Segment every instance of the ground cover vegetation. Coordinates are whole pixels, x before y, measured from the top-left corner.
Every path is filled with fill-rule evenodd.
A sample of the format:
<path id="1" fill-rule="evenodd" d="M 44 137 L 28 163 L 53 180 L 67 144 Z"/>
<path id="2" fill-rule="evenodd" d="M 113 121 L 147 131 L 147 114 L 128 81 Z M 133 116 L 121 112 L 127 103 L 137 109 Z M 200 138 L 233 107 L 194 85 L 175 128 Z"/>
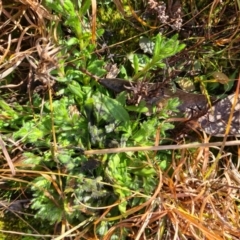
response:
<path id="1" fill-rule="evenodd" d="M 154 1 L 96 0 L 76 1 L 46 0 L 41 2 L 33 0 L 2 1 L 0 7 L 0 135 L 1 155 L 0 204 L 1 210 L 0 229 L 1 239 L 112 239 L 240 239 L 239 185 L 240 181 L 238 147 L 229 145 L 240 144 L 224 134 L 239 128 L 238 103 L 239 75 L 240 1 Z M 223 121 L 206 127 L 206 121 L 210 119 L 215 106 L 221 106 L 221 101 L 230 95 L 233 103 L 219 112 L 230 119 L 222 131 Z"/>

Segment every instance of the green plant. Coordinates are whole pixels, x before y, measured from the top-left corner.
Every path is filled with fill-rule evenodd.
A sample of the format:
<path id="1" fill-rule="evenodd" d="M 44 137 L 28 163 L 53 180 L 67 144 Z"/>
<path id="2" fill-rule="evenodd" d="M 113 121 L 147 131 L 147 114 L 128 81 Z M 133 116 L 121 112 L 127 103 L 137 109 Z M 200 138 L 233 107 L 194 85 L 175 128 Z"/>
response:
<path id="1" fill-rule="evenodd" d="M 139 83 L 143 94 L 148 93 L 144 87 L 151 85 L 151 81 L 159 80 L 157 84 L 176 87 L 176 76 L 184 80 L 185 76 L 191 83 L 206 93 L 216 91 L 222 87 L 224 91 L 230 91 L 234 84 L 222 85 L 209 79 L 209 72 L 219 71 L 224 62 L 230 72 L 229 64 L 223 58 L 235 48 L 235 41 L 229 49 L 213 49 L 211 39 L 206 39 L 206 44 L 199 51 L 198 36 L 181 40 L 184 29 L 179 32 L 179 36 L 167 30 L 167 24 L 160 35 L 158 26 L 152 26 L 149 33 L 145 32 L 150 25 L 144 24 L 143 17 L 155 12 L 149 8 L 140 13 L 132 9 L 133 2 L 115 1 L 116 9 L 111 1 L 100 1 L 98 6 L 105 23 L 96 21 L 94 1 L 55 1 L 45 0 L 46 7 L 58 17 L 48 21 L 46 16 L 51 16 L 40 4 L 38 8 L 29 1 L 21 1 L 12 8 L 3 5 L 3 14 L 15 21 L 1 20 L 1 26 L 6 34 L 13 31 L 14 39 L 4 33 L 1 40 L 8 49 L 3 54 L 0 64 L 1 89 L 0 110 L 1 144 L 5 146 L 16 169 L 17 174 L 12 178 L 5 161 L 1 161 L 2 166 L 1 185 L 5 190 L 0 195 L 2 199 L 10 201 L 20 198 L 27 198 L 31 201 L 30 208 L 25 210 L 34 214 L 35 222 L 29 215 L 27 220 L 35 226 L 50 225 L 48 234 L 59 234 L 62 230 L 67 238 L 73 233 L 76 238 L 127 239 L 135 239 L 156 237 L 161 239 L 195 237 L 212 239 L 218 228 L 227 229 L 222 235 L 227 238 L 239 235 L 238 226 L 232 219 L 237 219 L 239 202 L 236 192 L 225 188 L 226 179 L 234 185 L 232 175 L 235 169 L 226 153 L 220 167 L 222 176 L 211 164 L 214 156 L 208 161 L 206 148 L 194 149 L 108 153 L 134 146 L 142 147 L 165 144 L 172 142 L 182 143 L 183 139 L 170 139 L 169 131 L 175 127 L 169 120 L 172 112 L 178 112 L 179 98 L 171 98 L 160 107 L 152 104 L 139 94 L 136 103 L 131 103 L 132 91 L 128 91 Z M 113 88 L 109 90 L 100 84 L 102 79 L 114 81 L 114 77 L 120 77 L 131 80 L 121 93 Z M 109 26 L 115 25 L 114 33 L 123 32 L 121 36 L 111 36 L 112 47 L 104 39 Z M 203 10 L 203 22 L 215 24 L 210 15 L 206 17 L 206 9 L 203 2 L 195 4 Z M 224 10 L 225 3 L 217 6 L 213 16 L 219 20 L 218 14 Z M 119 74 L 109 78 L 109 69 L 114 66 Z M 217 178 L 208 178 L 208 166 Z M 29 233 L 40 234 L 46 231 L 38 232 L 33 228 L 29 228 Z M 93 154 L 100 149 L 105 149 L 105 154 Z M 227 75 L 232 79 L 236 78 L 236 72 Z M 184 10 L 188 8 L 188 3 L 183 1 Z M 134 7 L 139 8 L 144 3 L 137 3 Z M 132 32 L 141 33 L 132 38 Z M 105 21 L 113 21 L 112 25 L 108 25 Z M 32 42 L 37 45 L 21 45 Z M 105 7 L 108 15 L 103 17 Z M 189 22 L 199 21 L 194 17 Z M 37 44 L 41 39 L 45 39 L 42 44 Z M 218 41 L 217 36 L 213 35 L 214 41 Z M 184 58 L 180 55 L 184 48 Z M 139 39 L 139 46 L 134 45 Z M 149 24 L 155 23 L 149 19 Z M 94 27 L 97 22 L 98 30 Z M 124 42 L 117 42 L 123 38 Z M 214 11 L 215 5 L 210 10 Z M 148 38 L 142 36 L 148 34 Z M 91 151 L 92 155 L 86 155 Z"/>
<path id="2" fill-rule="evenodd" d="M 174 127 L 171 123 L 164 122 L 168 117 L 168 110 L 175 111 L 178 104 L 173 98 L 158 114 L 158 118 L 154 115 L 141 119 L 141 111 L 134 109 L 137 114 L 130 114 L 131 106 L 126 106 L 126 97 L 124 93 L 115 99 L 111 98 L 108 92 L 93 79 L 78 70 L 78 66 L 84 65 L 89 72 L 101 77 L 105 72 L 103 68 L 105 61 L 97 59 L 96 55 L 91 54 L 93 46 L 89 44 L 85 51 L 75 49 L 74 54 L 63 60 L 67 62 L 73 62 L 74 65 L 66 66 L 64 77 L 59 78 L 60 86 L 67 86 L 58 90 L 62 95 L 60 99 L 56 99 L 52 102 L 46 101 L 42 106 L 42 111 L 41 115 L 35 110 L 35 117 L 26 121 L 13 135 L 15 140 L 21 139 L 21 144 L 33 146 L 23 154 L 25 159 L 24 163 L 33 170 L 37 170 L 43 176 L 37 176 L 30 182 L 32 195 L 32 208 L 37 211 L 36 218 L 55 224 L 66 220 L 72 224 L 85 220 L 89 225 L 101 212 L 97 209 L 118 202 L 120 202 L 108 212 L 111 217 L 119 218 L 122 214 L 127 217 L 127 209 L 142 204 L 145 200 L 154 190 L 156 186 L 155 180 L 161 161 L 169 161 L 164 153 L 159 154 L 157 164 L 148 159 L 155 158 L 149 154 L 115 154 L 103 157 L 99 157 L 88 166 L 90 160 L 75 148 L 85 149 L 98 148 L 105 148 L 112 145 L 122 147 L 136 145 L 142 146 L 152 145 L 156 136 L 156 131 L 159 127 L 162 138 L 166 135 L 166 131 Z M 159 58 L 150 59 L 144 71 L 160 64 L 161 60 L 171 54 L 167 53 Z M 155 54 L 165 49 L 166 43 L 170 49 L 170 43 L 165 39 L 165 44 L 159 46 L 160 37 L 156 37 Z M 62 43 L 64 52 L 75 46 L 71 39 Z M 33 99 L 34 110 L 39 104 L 37 94 Z M 57 146 L 53 145 L 53 137 L 52 130 L 54 125 Z M 85 212 L 84 207 L 89 206 L 89 211 Z M 96 233 L 100 234 L 102 230 L 101 226 Z M 109 221 L 109 228 L 115 221 Z M 91 210 L 94 206 L 95 210 Z"/>
<path id="3" fill-rule="evenodd" d="M 185 45 L 184 44 L 180 44 L 178 40 L 177 41 L 178 36 L 176 35 L 169 39 L 166 38 L 160 34 L 157 34 L 156 37 L 155 37 L 151 40 L 144 38 L 144 42 L 140 45 L 144 52 L 147 52 L 153 55 L 150 59 L 146 54 L 133 54 L 129 55 L 129 58 L 132 63 L 133 67 L 135 71 L 135 75 L 132 78 L 133 81 L 138 79 L 143 76 L 146 76 L 150 70 L 155 70 L 153 69 L 159 68 L 161 69 L 166 68 L 166 64 L 164 63 L 164 59 L 168 58 L 174 55 L 175 55 L 184 49 Z"/>

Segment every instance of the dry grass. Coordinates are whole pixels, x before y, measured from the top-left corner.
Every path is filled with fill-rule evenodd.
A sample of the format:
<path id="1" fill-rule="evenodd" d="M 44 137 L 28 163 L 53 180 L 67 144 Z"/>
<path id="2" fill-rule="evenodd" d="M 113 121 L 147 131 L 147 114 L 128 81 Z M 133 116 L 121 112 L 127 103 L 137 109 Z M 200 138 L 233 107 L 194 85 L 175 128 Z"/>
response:
<path id="1" fill-rule="evenodd" d="M 195 151 L 181 150 L 181 159 L 175 159 L 173 151 L 173 162 L 171 168 L 172 173 L 163 172 L 159 170 L 158 187 L 155 192 L 149 200 L 141 206 L 130 209 L 127 212 L 128 217 L 112 227 L 108 232 L 104 239 L 110 239 L 113 233 L 118 235 L 121 239 L 121 231 L 125 228 L 129 230 L 130 239 L 213 239 L 237 239 L 240 237 L 239 206 L 239 186 L 240 176 L 237 170 L 238 166 L 235 166 L 232 162 L 232 155 L 224 152 L 220 160 L 221 164 L 217 165 L 215 169 L 212 169 L 211 176 L 207 178 L 209 168 L 211 168 L 212 164 L 216 160 L 209 148 L 200 148 Z"/>

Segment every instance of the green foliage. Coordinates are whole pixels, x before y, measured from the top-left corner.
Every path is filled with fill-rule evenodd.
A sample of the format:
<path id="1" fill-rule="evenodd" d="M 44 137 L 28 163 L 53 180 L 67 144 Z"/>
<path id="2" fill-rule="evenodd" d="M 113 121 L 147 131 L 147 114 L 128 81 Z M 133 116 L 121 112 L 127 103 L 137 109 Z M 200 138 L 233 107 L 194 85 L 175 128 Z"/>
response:
<path id="1" fill-rule="evenodd" d="M 14 140 L 20 140 L 25 145 L 31 144 L 31 150 L 24 153 L 24 162 L 30 169 L 39 170 L 56 168 L 67 176 L 53 177 L 47 173 L 31 181 L 32 202 L 31 208 L 36 211 L 35 218 L 47 221 L 51 224 L 60 223 L 64 218 L 72 224 L 81 221 L 87 221 L 91 217 L 99 214 L 99 210 L 91 210 L 88 214 L 84 213 L 81 204 L 92 207 L 101 207 L 120 201 L 119 205 L 111 210 L 109 214 L 115 216 L 126 213 L 128 206 L 134 207 L 144 202 L 155 189 L 157 172 L 153 166 L 147 162 L 145 154 L 126 153 L 109 155 L 95 163 L 90 164 L 91 160 L 74 149 L 77 147 L 85 149 L 97 148 L 120 147 L 137 145 L 142 146 L 153 145 L 157 128 L 161 128 L 161 136 L 165 136 L 167 131 L 174 126 L 164 122 L 168 117 L 168 111 L 176 111 L 178 101 L 172 100 L 157 114 L 142 119 L 141 114 L 149 110 L 143 101 L 139 106 L 126 106 L 126 95 L 123 93 L 113 99 L 108 92 L 100 86 L 91 78 L 77 68 L 84 65 L 88 72 L 101 77 L 105 72 L 103 68 L 105 61 L 97 59 L 95 55 L 87 52 L 91 45 L 83 51 L 78 50 L 65 61 L 72 61 L 77 57 L 76 66 L 66 66 L 64 77 L 59 78 L 59 82 L 65 86 L 60 90 L 62 97 L 51 102 L 46 100 L 42 105 L 42 114 L 37 109 L 34 115 L 21 123 L 18 130 L 13 133 Z M 144 67 L 140 66 L 140 57 L 134 56 L 136 74 L 141 75 L 147 70 L 163 65 L 162 60 L 180 50 L 180 47 L 171 48 L 167 40 L 157 37 L 154 57 L 148 59 Z M 73 37 L 71 41 L 64 42 L 66 49 L 73 46 L 76 42 Z M 162 46 L 169 46 L 166 51 L 159 57 L 155 56 L 160 52 Z M 143 194 L 147 198 L 130 198 L 135 193 Z M 53 125 L 57 144 L 56 150 L 53 148 Z M 14 110 L 5 107 L 9 114 L 17 115 Z M 33 99 L 34 105 L 39 106 L 38 96 Z M 159 157 L 159 167 L 162 162 L 168 159 Z M 102 226 L 99 230 L 99 234 L 107 230 Z M 70 112 L 71 106 L 75 106 L 76 112 Z M 9 121 L 10 125 L 14 126 L 14 122 Z M 172 43 L 174 38 L 168 41 Z"/>
<path id="2" fill-rule="evenodd" d="M 76 35 L 77 38 L 80 45 L 81 49 L 85 48 L 88 44 L 89 40 L 91 39 L 91 35 L 89 30 L 86 31 L 83 24 L 88 24 L 84 16 L 90 7 L 91 3 L 91 1 L 90 0 L 84 1 L 84 5 L 79 1 L 77 1 L 75 5 L 72 0 L 68 0 L 63 2 L 63 1 L 58 0 L 56 1 L 46 0 L 46 5 L 51 9 L 55 11 L 56 15 L 61 16 L 62 16 L 65 21 L 64 22 L 65 25 L 70 27 Z M 77 10 L 80 9 L 79 11 Z"/>
<path id="3" fill-rule="evenodd" d="M 180 44 L 178 40 L 177 39 L 178 36 L 176 35 L 169 39 L 166 38 L 160 34 L 156 34 L 158 35 L 153 39 L 154 41 L 154 45 L 150 40 L 148 41 L 152 43 L 151 47 L 155 46 L 152 53 L 152 57 L 150 59 L 147 55 L 141 54 L 131 54 L 129 55 L 129 59 L 132 63 L 132 65 L 135 71 L 135 74 L 132 79 L 135 80 L 141 77 L 146 75 L 150 70 L 153 70 L 157 68 L 165 68 L 166 66 L 163 60 L 176 54 L 182 50 L 183 50 L 185 46 L 184 44 Z M 145 50 L 146 53 L 150 50 Z"/>
<path id="4" fill-rule="evenodd" d="M 156 175 L 156 171 L 145 162 L 144 161 L 145 157 L 139 155 L 137 159 L 133 154 L 131 157 L 125 154 L 115 154 L 110 157 L 108 162 L 108 166 L 106 169 L 106 173 L 108 177 L 113 183 L 113 188 L 115 193 L 121 201 L 121 202 L 118 206 L 120 212 L 123 214 L 126 212 L 126 208 L 128 203 L 130 202 L 126 201 L 127 197 L 131 196 L 133 192 L 141 192 L 147 195 L 151 193 L 154 189 L 156 184 L 155 179 Z M 138 203 L 139 204 L 138 200 L 133 206 Z"/>
<path id="5" fill-rule="evenodd" d="M 15 129 L 12 133 L 13 140 L 21 142 L 25 149 L 23 154 L 24 158 L 21 169 L 33 170 L 34 174 L 29 181 L 29 191 L 32 198 L 31 209 L 35 211 L 35 218 L 53 225 L 65 220 L 73 225 L 86 221 L 90 222 L 101 214 L 101 208 L 119 202 L 118 206 L 112 208 L 109 212 L 109 216 L 125 215 L 129 207 L 134 207 L 144 202 L 153 192 L 157 184 L 156 178 L 158 169 L 154 167 L 153 160 L 155 156 L 151 153 L 147 153 L 148 160 L 145 153 L 126 153 L 101 156 L 94 156 L 94 159 L 89 158 L 83 154 L 82 149 L 106 148 L 132 146 L 146 146 L 155 144 L 156 130 L 160 128 L 161 137 L 165 137 L 173 125 L 165 122 L 169 111 L 177 111 L 178 100 L 171 100 L 160 112 L 147 116 L 143 115 L 150 110 L 143 101 L 137 106 L 126 106 L 127 98 L 126 94 L 122 93 L 115 97 L 92 78 L 91 74 L 100 78 L 106 75 L 105 67 L 111 60 L 95 53 L 95 46 L 90 43 L 91 35 L 88 18 L 85 16 L 91 6 L 91 1 L 79 1 L 75 4 L 71 1 L 52 1 L 46 0 L 47 7 L 63 18 L 63 27 L 69 27 L 73 32 L 69 38 L 65 39 L 64 33 L 58 29 L 58 35 L 62 48 L 63 74 L 57 77 L 57 90 L 52 101 L 47 98 L 42 101 L 42 96 L 33 93 L 31 100 L 24 107 L 15 103 L 11 106 L 1 99 L 2 114 L 9 117 L 9 121 L 0 120 L 0 126 L 7 129 Z M 184 45 L 179 43 L 176 35 L 169 39 L 159 34 L 152 39 L 154 48 L 152 57 L 142 54 L 134 54 L 129 58 L 135 72 L 132 79 L 136 80 L 152 70 L 165 67 L 164 59 L 174 55 L 183 49 Z M 170 156 L 163 152 L 158 157 L 157 165 L 167 167 Z M 96 233 L 102 236 L 113 223 L 106 223 L 102 222 Z M 124 64 L 120 64 L 121 74 L 126 76 L 130 73 Z M 14 144 L 8 146 L 14 148 Z M 104 32 L 100 30 L 99 35 Z M 131 197 L 135 195 L 140 197 Z"/>
<path id="6" fill-rule="evenodd" d="M 85 234 L 75 238 L 94 238 L 105 239 L 105 235 L 115 231 L 109 239 L 128 239 L 138 232 L 138 238 L 156 238 L 155 232 L 158 238 L 184 236 L 181 226 L 174 225 L 183 211 L 187 222 L 196 218 L 187 218 L 188 194 L 183 195 L 182 188 L 193 192 L 194 187 L 205 186 L 204 182 L 196 185 L 192 178 L 204 177 L 204 166 L 201 170 L 202 161 L 191 161 L 196 153 L 192 150 L 180 152 L 167 150 L 157 151 L 108 153 L 126 147 L 140 147 L 167 144 L 172 137 L 169 133 L 175 127 L 168 119 L 178 112 L 179 98 L 171 98 L 156 106 L 150 100 L 164 96 L 158 87 L 149 91 L 148 86 L 176 87 L 177 79 L 182 80 L 182 86 L 187 85 L 186 79 L 194 86 L 195 90 L 204 93 L 210 102 L 210 93 L 223 96 L 234 87 L 238 71 L 238 58 L 237 44 L 238 28 L 237 18 L 225 18 L 224 11 L 228 3 L 204 5 L 202 0 L 193 9 L 203 9 L 196 18 L 191 4 L 191 14 L 187 13 L 189 1 L 181 1 L 178 11 L 183 10 L 178 19 L 170 13 L 176 4 L 167 4 L 165 24 L 158 19 L 158 13 L 147 2 L 97 0 L 97 25 L 95 34 L 93 13 L 95 1 L 85 0 L 44 0 L 45 7 L 30 4 L 28 9 L 23 1 L 18 1 L 13 7 L 14 11 L 8 9 L 11 4 L 3 4 L 3 14 L 1 42 L 6 49 L 1 48 L 0 85 L 0 122 L 1 136 L 16 170 L 17 174 L 12 177 L 6 163 L 6 150 L 2 155 L 1 199 L 8 202 L 26 198 L 31 201 L 28 209 L 23 209 L 31 214 L 19 215 L 43 234 L 60 234 L 62 225 L 68 230 L 78 230 L 72 234 Z M 101 85 L 103 80 L 111 79 L 113 84 L 115 78 L 131 80 L 119 94 Z M 0 228 L 6 230 L 35 233 L 30 226 L 6 226 L 10 219 L 0 221 Z M 188 18 L 178 36 L 174 29 L 168 30 L 176 20 L 181 23 L 184 18 Z M 228 68 L 228 82 L 224 84 L 215 77 Z M 147 206 L 143 204 L 153 196 L 160 182 L 162 186 L 161 193 Z M 44 51 L 39 54 L 35 45 L 40 37 L 50 41 L 39 45 Z M 87 155 L 85 151 L 98 151 L 103 149 L 106 154 L 97 154 Z M 195 225 L 188 224 L 196 237 L 200 231 L 195 231 Z M 232 13 L 236 7 L 233 1 L 228 11 Z M 200 28 L 205 22 L 206 28 L 201 29 L 205 36 L 200 37 Z M 203 212 L 202 216 L 208 216 L 212 219 L 219 219 Z M 33 68 L 30 60 L 34 60 L 38 68 Z M 226 56 L 231 56 L 231 63 L 226 63 Z M 184 41 L 187 47 L 183 55 L 178 55 L 185 47 Z M 184 38 L 196 30 L 193 36 L 188 39 Z M 28 42 L 33 42 L 31 49 L 27 49 Z M 165 216 L 158 212 L 161 207 L 164 211 Z M 164 4 L 158 1 L 160 5 L 164 13 Z M 20 239 L 34 239 L 31 237 L 25 236 Z M 213 192 L 217 197 L 216 188 L 215 183 Z M 172 236 L 172 229 L 179 229 Z M 232 25 L 228 28 L 222 29 L 226 24 Z M 20 48 L 27 57 L 23 58 Z M 196 23 L 197 29 L 190 27 Z M 12 38 L 6 36 L 11 31 Z M 51 57 L 55 49 L 58 53 Z M 231 44 L 225 47 L 230 38 Z M 185 171 L 184 167 L 189 168 L 190 172 Z M 51 15 L 57 15 L 49 21 Z M 198 151 L 197 159 L 201 158 Z M 53 233 L 53 228 L 59 231 Z"/>

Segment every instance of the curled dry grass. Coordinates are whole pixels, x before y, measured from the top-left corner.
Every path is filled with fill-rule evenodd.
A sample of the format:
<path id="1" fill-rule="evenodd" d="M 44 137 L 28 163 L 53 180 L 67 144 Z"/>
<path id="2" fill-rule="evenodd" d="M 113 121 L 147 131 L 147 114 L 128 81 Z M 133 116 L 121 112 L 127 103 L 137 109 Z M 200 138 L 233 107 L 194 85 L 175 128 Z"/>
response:
<path id="1" fill-rule="evenodd" d="M 1 20 L 0 24 L 1 28 L 1 32 L 0 36 L 1 42 L 0 53 L 1 51 L 0 66 L 0 76 L 2 84 L 0 88 L 7 92 L 13 89 L 30 92 L 33 77 L 35 82 L 37 80 L 43 85 L 47 85 L 48 77 L 46 80 L 46 77 L 52 69 L 56 67 L 56 60 L 54 57 L 59 50 L 58 48 L 54 47 L 53 38 L 54 35 L 49 36 L 49 30 L 46 24 L 46 19 L 52 20 L 55 19 L 48 11 L 35 1 L 24 1 L 8 4 L 8 5 L 3 1 L 1 12 Z M 11 83 L 9 83 L 6 77 L 14 72 L 19 77 L 11 78 Z"/>
<path id="2" fill-rule="evenodd" d="M 186 150 L 181 150 L 181 159 L 175 159 L 173 151 L 173 162 L 168 172 L 164 172 L 158 170 L 159 175 L 158 180 L 159 184 L 152 196 L 144 204 L 129 210 L 125 213 L 129 216 L 112 227 L 108 232 L 104 238 L 105 240 L 110 239 L 113 234 L 117 234 L 121 239 L 121 232 L 128 230 L 130 239 L 222 239 L 238 239 L 240 235 L 239 206 L 239 187 L 240 175 L 237 170 L 238 166 L 235 166 L 232 162 L 232 155 L 228 153 L 223 153 L 221 159 L 221 164 L 212 170 L 210 177 L 206 178 L 208 171 L 215 159 L 214 155 L 209 148 L 199 148 L 193 152 Z"/>
<path id="3" fill-rule="evenodd" d="M 104 240 L 111 239 L 111 235 L 116 235 L 120 238 L 128 232 L 129 239 L 238 239 L 240 236 L 239 206 L 239 193 L 240 175 L 238 171 L 238 167 L 233 162 L 232 155 L 228 152 L 223 152 L 219 160 L 219 164 L 214 167 L 209 176 L 209 170 L 216 160 L 215 155 L 212 151 L 220 151 L 219 147 L 202 147 L 192 151 L 185 149 L 181 150 L 181 156 L 176 160 L 176 154 L 173 150 L 172 157 L 172 164 L 167 171 L 161 171 L 158 166 L 158 163 L 153 161 L 150 165 L 154 166 L 158 174 L 156 180 L 157 186 L 154 193 L 148 197 L 135 192 L 132 197 L 145 197 L 146 201 L 142 204 L 133 208 L 128 208 L 125 214 L 121 216 L 112 218 L 107 215 L 110 210 L 117 204 L 103 207 L 103 214 L 89 219 L 86 223 L 86 228 L 80 223 L 76 228 L 65 223 L 65 230 L 61 236 L 70 237 L 71 235 L 77 238 L 80 236 L 86 239 L 98 239 L 97 234 L 93 235 L 89 231 L 94 225 L 97 229 L 102 221 L 111 223 L 113 221 L 119 220 L 106 234 L 103 238 Z M 50 181 L 61 197 L 61 190 L 58 182 L 56 178 L 58 174 L 54 172 L 49 172 L 47 168 L 46 171 L 18 170 L 15 180 L 23 183 L 23 185 L 32 183 L 22 179 L 26 178 L 30 179 L 42 174 Z M 9 180 L 14 179 L 6 171 L 2 172 L 2 180 Z M 51 194 L 43 189 L 43 193 L 49 197 L 58 207 L 58 201 L 55 200 Z M 83 213 L 91 213 L 91 207 L 83 205 Z M 23 168 L 30 167 L 20 163 L 18 167 Z M 23 195 L 26 189 L 22 188 Z M 34 229 L 36 236 L 38 231 Z M 97 210 L 102 208 L 94 208 Z M 57 239 L 64 239 L 60 237 Z"/>

